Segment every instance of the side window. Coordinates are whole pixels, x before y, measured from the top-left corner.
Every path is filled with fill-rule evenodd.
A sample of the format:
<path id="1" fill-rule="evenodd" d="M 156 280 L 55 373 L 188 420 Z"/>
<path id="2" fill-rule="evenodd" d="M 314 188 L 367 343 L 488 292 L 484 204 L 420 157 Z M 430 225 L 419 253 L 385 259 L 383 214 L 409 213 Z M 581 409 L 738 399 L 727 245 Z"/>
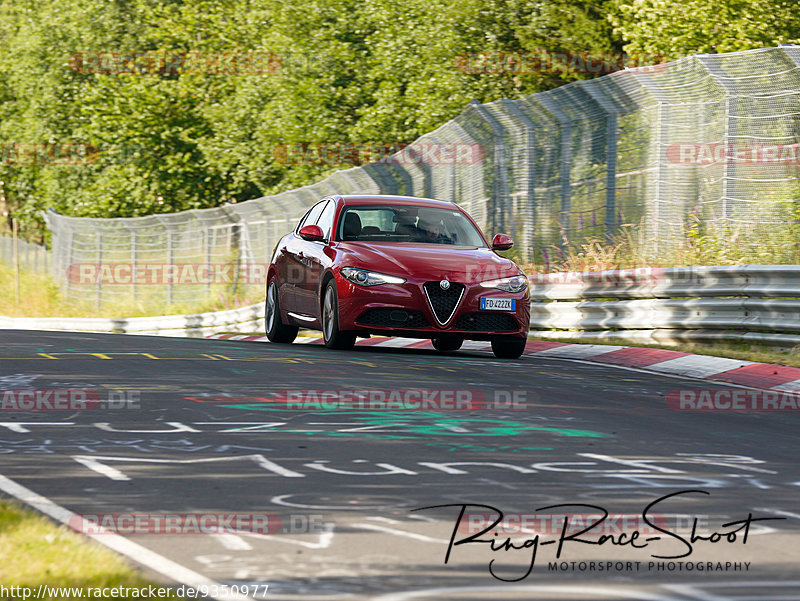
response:
<path id="1" fill-rule="evenodd" d="M 331 239 L 331 231 L 336 205 L 335 201 L 329 201 L 322 212 L 317 222 L 317 223 L 321 228 L 327 241 Z"/>
<path id="2" fill-rule="evenodd" d="M 297 231 L 305 225 L 311 225 L 316 223 L 319 216 L 328 200 L 326 199 L 313 206 L 311 210 L 305 215 L 298 225 L 296 231 Z"/>

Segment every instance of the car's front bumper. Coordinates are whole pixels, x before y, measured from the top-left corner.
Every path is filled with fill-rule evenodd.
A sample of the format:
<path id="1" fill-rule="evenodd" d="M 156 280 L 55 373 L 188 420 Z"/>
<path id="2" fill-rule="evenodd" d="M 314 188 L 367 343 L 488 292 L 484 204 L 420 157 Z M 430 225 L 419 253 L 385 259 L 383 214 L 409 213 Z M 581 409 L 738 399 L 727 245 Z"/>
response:
<path id="1" fill-rule="evenodd" d="M 341 277 L 337 277 L 337 288 L 339 295 L 339 329 L 364 333 L 426 338 L 450 334 L 473 340 L 485 340 L 498 336 L 527 336 L 530 320 L 530 304 L 528 291 L 513 293 L 491 288 L 485 288 L 477 284 L 464 284 L 464 292 L 451 317 L 442 324 L 446 316 L 436 314 L 423 287 L 426 281 L 409 280 L 402 284 L 385 284 L 369 287 L 359 286 Z M 481 297 L 506 298 L 515 300 L 516 308 L 512 311 L 487 310 L 479 308 Z"/>

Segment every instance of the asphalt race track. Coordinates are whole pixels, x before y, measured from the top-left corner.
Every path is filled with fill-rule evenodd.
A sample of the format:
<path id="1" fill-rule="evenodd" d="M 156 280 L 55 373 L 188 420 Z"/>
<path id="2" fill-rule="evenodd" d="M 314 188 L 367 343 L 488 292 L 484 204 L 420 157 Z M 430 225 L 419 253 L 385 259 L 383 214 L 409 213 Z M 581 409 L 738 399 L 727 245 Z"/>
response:
<path id="1" fill-rule="evenodd" d="M 666 405 L 671 390 L 722 389 L 722 385 L 597 364 L 529 357 L 504 362 L 485 352 L 454 352 L 368 347 L 345 352 L 315 346 L 76 333 L 5 331 L 0 336 L 0 388 L 7 390 L 94 389 L 99 397 L 132 400 L 84 411 L 23 411 L 4 405 L 0 420 L 0 490 L 64 508 L 78 515 L 269 514 L 273 529 L 222 533 L 165 533 L 149 530 L 126 534 L 116 548 L 151 551 L 132 555 L 147 575 L 159 581 L 181 583 L 200 575 L 219 586 L 248 585 L 258 599 L 290 600 L 687 599 L 800 599 L 800 477 L 797 411 L 761 412 L 679 411 Z M 289 391 L 405 391 L 410 388 L 470 394 L 488 404 L 471 410 L 377 411 L 345 409 L 288 408 L 272 401 Z M 496 542 L 455 545 L 445 566 L 448 543 L 481 531 L 480 521 L 455 527 L 461 504 L 482 504 L 504 511 L 508 529 L 484 534 Z M 601 509 L 611 514 L 602 527 L 615 536 L 601 545 L 577 542 L 561 531 L 562 516 L 569 513 L 570 527 Z M 688 540 L 696 517 L 697 534 L 722 540 L 697 540 L 690 545 L 643 522 L 642 511 L 658 498 L 690 490 L 659 502 L 649 513 L 652 522 Z M 540 520 L 540 530 L 518 530 L 521 517 Z M 536 533 L 542 532 L 534 565 L 526 578 Z M 751 522 L 745 543 L 744 527 L 747 517 L 786 519 Z M 586 506 L 535 510 L 555 504 L 590 504 Z M 121 537 L 98 533 L 96 540 L 118 541 Z M 507 536 L 521 549 L 502 548 Z M 590 532 L 578 538 L 599 542 Z M 558 537 L 565 539 L 556 561 Z M 469 507 L 467 513 L 491 512 Z"/>

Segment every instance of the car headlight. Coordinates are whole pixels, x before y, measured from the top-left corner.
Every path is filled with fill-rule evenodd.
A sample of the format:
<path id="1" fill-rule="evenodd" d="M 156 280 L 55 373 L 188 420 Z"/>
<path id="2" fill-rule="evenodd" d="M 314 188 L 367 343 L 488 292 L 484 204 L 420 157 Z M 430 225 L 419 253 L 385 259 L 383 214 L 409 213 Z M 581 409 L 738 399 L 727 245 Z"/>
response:
<path id="1" fill-rule="evenodd" d="M 527 277 L 519 275 L 511 277 L 498 279 L 482 282 L 480 285 L 485 288 L 496 288 L 507 292 L 516 293 L 524 291 L 527 286 Z"/>
<path id="2" fill-rule="evenodd" d="M 345 267 L 340 270 L 341 275 L 353 283 L 364 286 L 373 286 L 383 284 L 401 284 L 407 281 L 403 278 L 384 274 L 363 269 L 350 267 Z"/>

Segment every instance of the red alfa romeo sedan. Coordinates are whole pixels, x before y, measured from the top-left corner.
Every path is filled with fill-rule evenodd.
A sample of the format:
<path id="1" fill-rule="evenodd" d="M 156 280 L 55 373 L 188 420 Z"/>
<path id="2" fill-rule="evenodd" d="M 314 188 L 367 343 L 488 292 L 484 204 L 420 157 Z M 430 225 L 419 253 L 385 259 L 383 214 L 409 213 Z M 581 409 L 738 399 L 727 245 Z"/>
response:
<path id="1" fill-rule="evenodd" d="M 410 197 L 377 195 L 373 196 L 332 196 L 319 201 L 304 215 L 293 232 L 279 240 L 268 268 L 265 320 L 267 336 L 271 342 L 291 343 L 300 327 L 322 330 L 327 348 L 352 349 L 357 337 L 384 335 L 430 339 L 437 351 L 459 350 L 464 340 L 489 340 L 497 358 L 518 358 L 524 351 L 529 325 L 530 306 L 526 276 L 516 264 L 494 252 L 511 248 L 514 243 L 508 235 L 497 234 L 490 245 L 470 216 L 453 202 Z"/>

